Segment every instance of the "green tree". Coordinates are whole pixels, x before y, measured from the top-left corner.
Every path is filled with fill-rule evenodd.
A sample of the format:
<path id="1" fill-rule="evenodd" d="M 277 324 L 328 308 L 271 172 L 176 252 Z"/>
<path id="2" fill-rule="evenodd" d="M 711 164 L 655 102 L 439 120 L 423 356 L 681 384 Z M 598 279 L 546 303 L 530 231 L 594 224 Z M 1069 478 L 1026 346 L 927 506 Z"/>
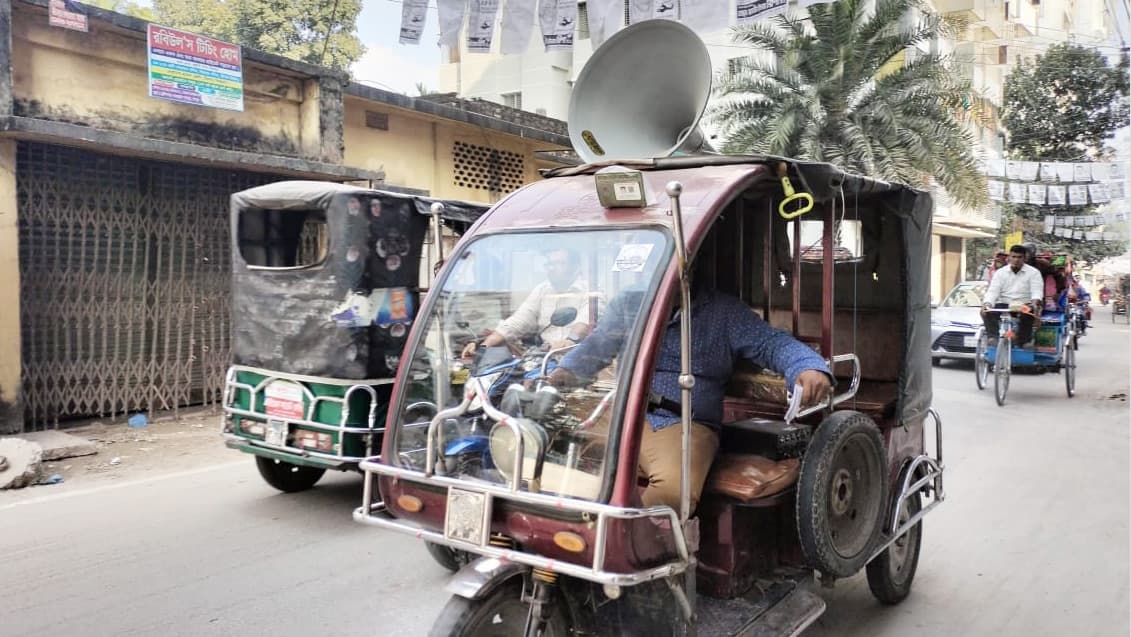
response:
<path id="1" fill-rule="evenodd" d="M 247 47 L 281 55 L 293 59 L 341 70 L 346 69 L 363 54 L 365 49 L 356 35 L 357 19 L 361 9 L 361 0 L 153 0 L 153 8 L 157 22 L 237 43 Z"/>
<path id="2" fill-rule="evenodd" d="M 1002 120 L 1007 132 L 1006 153 L 1012 159 L 1035 161 L 1062 161 L 1081 162 L 1110 159 L 1113 151 L 1104 144 L 1117 130 L 1128 125 L 1128 84 L 1126 58 L 1120 66 L 1112 66 L 1098 50 L 1065 43 L 1051 46 L 1045 54 L 1019 61 L 1006 79 Z M 1095 213 L 1095 205 L 1057 207 L 1008 204 L 1006 208 L 1020 219 L 1026 232 L 1026 238 L 1054 251 L 1071 253 L 1076 258 L 1093 264 L 1106 257 L 1121 254 L 1126 250 L 1126 243 L 1065 239 L 1036 229 L 1045 215 L 1086 215 Z"/>
<path id="3" fill-rule="evenodd" d="M 152 21 L 156 18 L 153 10 L 149 7 L 141 5 L 135 2 L 124 0 L 91 0 L 83 3 L 92 6 L 128 15 L 148 21 Z"/>
<path id="4" fill-rule="evenodd" d="M 808 8 L 808 17 L 793 13 L 776 16 L 772 21 L 741 26 L 734 30 L 734 40 L 766 52 L 743 59 L 719 78 L 716 94 L 718 101 L 709 114 L 725 138 L 724 151 L 763 153 L 830 162 L 852 171 L 920 186 L 933 177 L 957 203 L 974 209 L 987 203 L 985 180 L 979 171 L 971 137 L 960 120 L 969 94 L 969 84 L 956 72 L 949 58 L 917 48 L 948 34 L 952 26 L 918 0 L 843 0 Z"/>

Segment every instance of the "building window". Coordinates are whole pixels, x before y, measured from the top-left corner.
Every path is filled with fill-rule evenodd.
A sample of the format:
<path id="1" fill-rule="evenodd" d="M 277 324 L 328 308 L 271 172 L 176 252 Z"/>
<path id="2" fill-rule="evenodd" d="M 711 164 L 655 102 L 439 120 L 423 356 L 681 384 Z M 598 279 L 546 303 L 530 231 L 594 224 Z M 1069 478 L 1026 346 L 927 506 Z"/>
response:
<path id="1" fill-rule="evenodd" d="M 501 96 L 505 106 L 519 110 L 522 110 L 522 92 L 511 92 L 509 93 L 503 93 Z"/>
<path id="2" fill-rule="evenodd" d="M 504 193 L 516 190 L 525 183 L 525 167 L 522 155 L 508 151 L 457 141 L 453 145 L 454 181 L 456 187 L 485 190 L 491 192 Z"/>
<path id="3" fill-rule="evenodd" d="M 590 35 L 588 13 L 588 8 L 586 3 L 583 2 L 578 4 L 577 35 L 578 41 L 590 39 Z"/>

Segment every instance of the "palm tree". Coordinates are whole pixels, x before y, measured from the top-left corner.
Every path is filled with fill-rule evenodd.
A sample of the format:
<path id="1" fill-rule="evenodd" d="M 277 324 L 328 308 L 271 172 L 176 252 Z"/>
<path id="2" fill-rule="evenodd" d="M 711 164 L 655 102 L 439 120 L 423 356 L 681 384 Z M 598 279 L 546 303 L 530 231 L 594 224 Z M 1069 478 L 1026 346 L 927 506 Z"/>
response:
<path id="1" fill-rule="evenodd" d="M 768 54 L 744 58 L 717 81 L 716 104 L 708 114 L 725 138 L 724 152 L 771 154 L 834 163 L 848 170 L 923 187 L 933 177 L 957 203 L 974 209 L 987 201 L 985 180 L 978 169 L 971 136 L 960 120 L 969 91 L 968 83 L 956 73 L 948 57 L 920 51 L 917 46 L 947 35 L 953 25 L 925 10 L 921 0 L 842 0 L 809 8 L 808 16 L 789 14 L 776 16 L 771 22 L 740 26 L 734 30 L 734 41 L 754 46 Z M 907 51 L 907 64 L 898 64 Z"/>

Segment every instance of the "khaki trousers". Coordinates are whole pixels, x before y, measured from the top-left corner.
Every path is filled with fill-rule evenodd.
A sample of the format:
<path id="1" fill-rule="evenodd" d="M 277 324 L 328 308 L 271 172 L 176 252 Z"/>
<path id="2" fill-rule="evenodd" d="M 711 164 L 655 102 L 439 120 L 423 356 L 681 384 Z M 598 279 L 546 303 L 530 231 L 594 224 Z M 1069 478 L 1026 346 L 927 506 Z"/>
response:
<path id="1" fill-rule="evenodd" d="M 645 421 L 640 450 L 640 474 L 649 481 L 641 496 L 644 506 L 667 505 L 679 513 L 682 442 L 682 425 L 676 423 L 655 431 Z M 691 430 L 690 449 L 690 510 L 694 513 L 719 444 L 718 434 L 708 426 L 693 421 Z"/>

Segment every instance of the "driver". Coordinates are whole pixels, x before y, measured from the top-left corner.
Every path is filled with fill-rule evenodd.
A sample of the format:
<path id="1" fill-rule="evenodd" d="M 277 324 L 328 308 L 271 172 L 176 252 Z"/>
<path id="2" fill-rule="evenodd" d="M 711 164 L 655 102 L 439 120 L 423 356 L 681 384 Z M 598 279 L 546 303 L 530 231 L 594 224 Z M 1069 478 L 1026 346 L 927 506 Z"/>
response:
<path id="1" fill-rule="evenodd" d="M 579 279 L 580 259 L 574 251 L 564 248 L 558 248 L 547 251 L 544 266 L 547 280 L 536 286 L 513 314 L 499 323 L 482 341 L 483 347 L 493 347 L 539 335 L 553 350 L 577 343 L 589 333 L 588 323 L 583 319 L 588 316 L 588 289 Z M 572 307 L 576 312 L 576 318 L 566 325 L 551 325 L 551 317 L 556 311 Z M 467 358 L 476 352 L 477 344 L 473 341 L 465 346 L 462 355 Z"/>
<path id="2" fill-rule="evenodd" d="M 1036 314 L 1042 306 L 1044 284 L 1040 271 L 1026 263 L 1027 251 L 1025 247 L 1019 244 L 1011 247 L 1009 255 L 1008 266 L 997 270 L 983 299 L 982 317 L 990 343 L 996 342 L 999 326 L 999 314 L 985 311 L 991 308 L 1005 309 L 1015 302 L 1029 303 L 1033 311 L 1021 316 L 1016 342 L 1017 346 L 1022 346 L 1031 341 Z"/>
<path id="3" fill-rule="evenodd" d="M 801 385 L 803 404 L 813 404 L 825 398 L 831 388 L 832 377 L 824 360 L 817 353 L 787 333 L 770 327 L 739 299 L 712 290 L 695 287 L 692 301 L 691 350 L 695 383 L 692 392 L 691 473 L 691 508 L 694 512 L 718 447 L 725 388 L 737 360 L 741 358 L 783 373 L 789 386 Z M 649 482 L 641 497 L 645 506 L 666 505 L 678 510 L 680 500 L 681 430 L 678 410 L 680 362 L 680 323 L 674 300 L 670 318 L 658 351 L 651 389 L 665 405 L 650 409 L 641 441 L 639 471 Z M 621 349 L 626 336 L 630 333 L 644 293 L 630 289 L 613 300 L 593 334 L 566 355 L 548 379 L 555 387 L 576 384 L 579 378 L 589 378 L 608 365 Z"/>

